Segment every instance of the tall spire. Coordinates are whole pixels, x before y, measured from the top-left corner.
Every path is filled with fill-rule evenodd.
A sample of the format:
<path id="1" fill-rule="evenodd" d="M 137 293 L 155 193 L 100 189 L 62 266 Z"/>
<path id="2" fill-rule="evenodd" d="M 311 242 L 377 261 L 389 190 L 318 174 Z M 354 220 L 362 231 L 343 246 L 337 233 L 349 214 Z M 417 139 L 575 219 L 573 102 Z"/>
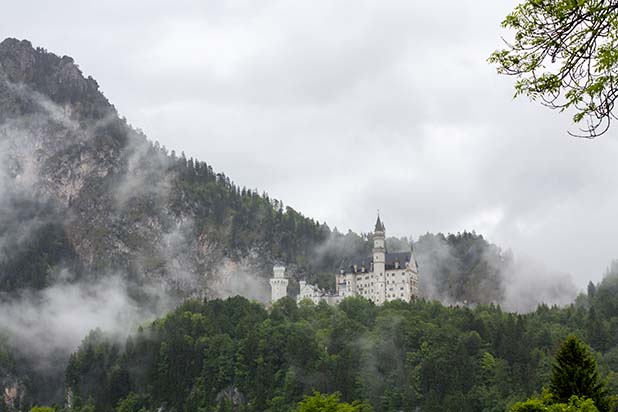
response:
<path id="1" fill-rule="evenodd" d="M 382 223 L 380 217 L 379 212 L 378 210 L 378 214 L 376 223 L 374 231 L 380 231 L 384 232 L 385 230 L 384 224 Z"/>

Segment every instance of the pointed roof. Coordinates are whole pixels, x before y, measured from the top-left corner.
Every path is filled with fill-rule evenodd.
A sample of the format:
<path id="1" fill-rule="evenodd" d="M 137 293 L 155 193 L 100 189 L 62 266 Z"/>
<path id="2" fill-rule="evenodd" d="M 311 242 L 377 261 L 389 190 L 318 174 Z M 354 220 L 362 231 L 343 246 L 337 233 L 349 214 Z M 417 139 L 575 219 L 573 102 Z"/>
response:
<path id="1" fill-rule="evenodd" d="M 381 222 L 379 214 L 378 215 L 374 231 L 385 231 L 385 227 L 383 223 Z"/>

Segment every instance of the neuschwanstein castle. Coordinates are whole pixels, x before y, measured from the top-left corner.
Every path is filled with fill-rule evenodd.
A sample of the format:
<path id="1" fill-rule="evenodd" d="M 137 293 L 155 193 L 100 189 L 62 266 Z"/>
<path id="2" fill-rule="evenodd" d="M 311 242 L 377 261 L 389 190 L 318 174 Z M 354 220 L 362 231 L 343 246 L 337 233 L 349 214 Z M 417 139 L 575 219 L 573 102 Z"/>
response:
<path id="1" fill-rule="evenodd" d="M 376 304 L 380 305 L 387 301 L 397 300 L 410 301 L 418 296 L 418 269 L 412 248 L 408 252 L 388 253 L 385 243 L 385 227 L 378 216 L 375 227 L 373 237 L 374 248 L 371 256 L 359 257 L 345 263 L 336 277 L 336 290 L 334 294 L 326 292 L 313 285 L 300 281 L 300 292 L 297 296 L 297 302 L 308 299 L 317 304 L 321 301 L 325 301 L 330 304 L 336 304 L 347 297 L 354 296 L 360 296 L 372 301 Z M 273 269 L 274 277 L 270 279 L 272 303 L 288 295 L 287 290 L 288 280 L 285 276 L 285 267 L 276 265 Z"/>

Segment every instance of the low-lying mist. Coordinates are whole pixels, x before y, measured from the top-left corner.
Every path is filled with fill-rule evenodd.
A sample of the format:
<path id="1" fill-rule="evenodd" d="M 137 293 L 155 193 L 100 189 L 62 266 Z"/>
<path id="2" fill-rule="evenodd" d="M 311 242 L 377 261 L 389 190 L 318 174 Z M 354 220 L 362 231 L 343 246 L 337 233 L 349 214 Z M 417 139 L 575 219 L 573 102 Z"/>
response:
<path id="1" fill-rule="evenodd" d="M 76 350 L 80 342 L 92 329 L 99 328 L 121 341 L 138 325 L 162 315 L 174 307 L 174 301 L 161 287 L 149 286 L 141 289 L 141 299 L 146 297 L 148 303 L 139 302 L 131 295 L 130 286 L 124 278 L 118 275 L 111 274 L 96 280 L 72 282 L 60 279 L 51 286 L 38 291 L 24 290 L 11 294 L 2 294 L 0 302 L 0 329 L 7 337 L 8 343 L 22 353 L 27 355 L 40 371 L 55 370 L 59 365 L 55 363 L 58 359 L 67 359 L 69 354 Z"/>
<path id="2" fill-rule="evenodd" d="M 538 261 L 523 257 L 517 257 L 510 251 L 503 251 L 497 246 L 488 242 L 481 236 L 474 233 L 464 232 L 456 235 L 428 234 L 421 236 L 415 244 L 415 253 L 419 266 L 420 287 L 422 297 L 436 300 L 449 305 L 500 304 L 505 310 L 517 312 L 527 312 L 535 310 L 540 303 L 562 306 L 573 302 L 578 292 L 571 275 L 551 271 Z"/>

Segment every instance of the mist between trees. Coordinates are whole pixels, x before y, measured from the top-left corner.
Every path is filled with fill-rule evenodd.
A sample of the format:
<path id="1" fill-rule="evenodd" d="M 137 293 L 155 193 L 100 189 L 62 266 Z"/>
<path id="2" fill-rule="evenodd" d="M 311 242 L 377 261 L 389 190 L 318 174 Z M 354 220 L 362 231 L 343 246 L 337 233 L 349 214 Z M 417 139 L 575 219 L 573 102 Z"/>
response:
<path id="1" fill-rule="evenodd" d="M 611 294 L 618 290 L 618 272 L 612 272 L 592 293 L 563 309 L 542 305 L 529 315 L 504 312 L 496 305 L 478 305 L 474 308 L 458 306 L 448 307 L 436 302 L 391 302 L 379 307 L 361 298 L 348 298 L 340 306 L 315 305 L 308 301 L 297 304 L 292 298 L 283 298 L 268 312 L 260 304 L 238 297 L 221 300 L 186 302 L 164 318 L 142 328 L 124 343 L 118 343 L 99 331 L 90 334 L 71 358 L 66 374 L 72 410 L 154 410 L 160 408 L 172 410 L 202 410 L 293 411 L 300 400 L 314 390 L 324 393 L 338 392 L 344 402 L 362 401 L 376 411 L 481 411 L 488 410 L 505 411 L 510 405 L 534 395 L 549 385 L 553 359 L 559 345 L 568 335 L 575 334 L 591 342 L 600 366 L 600 377 L 607 380 L 610 393 L 618 391 L 618 378 L 613 371 L 618 365 L 617 336 L 618 314 Z"/>

